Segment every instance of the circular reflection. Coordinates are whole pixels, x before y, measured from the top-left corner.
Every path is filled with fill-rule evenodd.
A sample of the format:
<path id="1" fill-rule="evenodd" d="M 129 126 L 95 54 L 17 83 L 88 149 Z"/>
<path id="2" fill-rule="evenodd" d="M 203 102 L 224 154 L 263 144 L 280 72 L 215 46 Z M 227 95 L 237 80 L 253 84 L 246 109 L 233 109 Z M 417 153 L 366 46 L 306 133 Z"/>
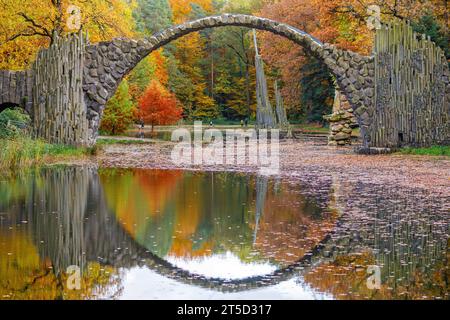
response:
<path id="1" fill-rule="evenodd" d="M 214 254 L 210 256 L 200 257 L 191 259 L 187 259 L 174 256 L 165 257 L 167 261 L 176 267 L 185 270 L 190 273 L 199 275 L 210 278 L 235 279 L 242 279 L 270 274 L 277 270 L 277 266 L 268 262 L 244 262 L 237 256 L 231 252 L 227 252 L 222 254 Z"/>
<path id="2" fill-rule="evenodd" d="M 135 241 L 159 257 L 186 271 L 211 278 L 238 279 L 266 274 L 293 264 L 310 251 L 331 231 L 335 224 L 337 215 L 334 211 L 322 209 L 314 199 L 303 196 L 301 186 L 264 177 L 232 173 L 197 173 L 177 171 L 128 169 L 116 171 L 103 170 L 99 173 L 108 206 L 115 215 L 118 222 Z"/>

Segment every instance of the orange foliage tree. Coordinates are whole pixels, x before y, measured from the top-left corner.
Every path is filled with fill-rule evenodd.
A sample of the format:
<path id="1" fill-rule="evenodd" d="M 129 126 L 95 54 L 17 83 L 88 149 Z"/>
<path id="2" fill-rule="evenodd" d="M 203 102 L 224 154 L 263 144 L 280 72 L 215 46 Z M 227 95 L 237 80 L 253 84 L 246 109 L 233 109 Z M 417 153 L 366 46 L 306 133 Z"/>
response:
<path id="1" fill-rule="evenodd" d="M 155 125 L 165 125 L 172 124 L 181 119 L 183 110 L 178 106 L 178 102 L 174 95 L 166 90 L 163 86 L 153 79 L 150 84 L 139 101 L 139 109 L 138 116 L 143 122 L 152 126 L 152 133 Z"/>

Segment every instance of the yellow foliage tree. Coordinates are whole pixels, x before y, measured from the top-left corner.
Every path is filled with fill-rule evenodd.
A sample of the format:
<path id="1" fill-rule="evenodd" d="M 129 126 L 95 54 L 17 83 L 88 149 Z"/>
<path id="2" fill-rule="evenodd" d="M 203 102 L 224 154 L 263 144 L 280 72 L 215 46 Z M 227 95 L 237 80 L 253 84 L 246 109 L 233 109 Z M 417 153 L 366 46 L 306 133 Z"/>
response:
<path id="1" fill-rule="evenodd" d="M 111 39 L 118 36 L 131 37 L 134 33 L 134 26 L 132 11 L 135 5 L 134 1 L 120 0 L 111 0 L 107 1 L 97 0 L 88 1 L 78 0 L 26 0 L 22 1 L 12 0 L 0 0 L 0 69 L 18 70 L 28 67 L 33 60 L 39 48 L 47 46 L 51 43 L 53 33 L 62 34 L 75 31 L 68 28 L 75 11 L 69 6 L 75 6 L 80 9 L 81 25 L 83 29 L 89 33 L 92 42 Z"/>

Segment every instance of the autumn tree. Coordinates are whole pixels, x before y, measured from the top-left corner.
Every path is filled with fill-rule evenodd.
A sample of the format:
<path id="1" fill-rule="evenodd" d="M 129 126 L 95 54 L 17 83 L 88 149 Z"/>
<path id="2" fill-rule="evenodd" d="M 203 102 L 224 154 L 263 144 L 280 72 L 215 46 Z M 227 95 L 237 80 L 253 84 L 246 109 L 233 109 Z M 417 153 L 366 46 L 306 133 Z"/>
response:
<path id="1" fill-rule="evenodd" d="M 139 106 L 138 117 L 147 124 L 151 125 L 152 131 L 153 133 L 155 125 L 165 125 L 172 124 L 181 119 L 183 110 L 178 106 L 178 101 L 174 95 L 166 90 L 163 86 L 153 79 L 152 81 L 139 101 Z"/>
<path id="2" fill-rule="evenodd" d="M 68 28 L 69 19 L 73 14 L 69 8 L 70 4 L 79 7 L 81 11 L 81 27 L 89 33 L 91 42 L 97 42 L 103 40 L 109 40 L 116 36 L 130 37 L 134 36 L 134 22 L 132 18 L 132 10 L 135 1 L 119 0 L 94 0 L 90 1 L 80 0 L 0 0 L 0 69 L 22 69 L 28 67 L 32 63 L 39 48 L 48 46 L 51 42 L 54 33 L 61 34 L 77 31 Z"/>
<path id="3" fill-rule="evenodd" d="M 281 91 L 285 101 L 288 113 L 292 119 L 306 119 L 312 116 L 307 111 L 318 108 L 314 105 L 322 102 L 304 99 L 305 97 L 312 98 L 314 95 L 312 90 L 325 92 L 325 89 L 315 88 L 308 92 L 309 88 L 304 86 L 314 85 L 323 86 L 320 81 L 316 82 L 314 77 L 306 81 L 302 81 L 304 76 L 321 72 L 315 67 L 314 63 L 301 47 L 284 38 L 275 35 L 271 33 L 261 32 L 259 34 L 262 55 L 268 65 L 275 69 L 279 72 L 282 83 Z M 318 22 L 320 18 L 317 9 L 311 0 L 282 0 L 278 2 L 269 3 L 264 6 L 258 14 L 259 15 L 289 24 L 313 35 L 319 28 Z"/>
<path id="4" fill-rule="evenodd" d="M 219 110 L 214 100 L 208 92 L 208 80 L 202 70 L 202 61 L 206 55 L 207 50 L 205 34 L 196 32 L 188 35 L 174 42 L 174 46 L 171 48 L 170 53 L 173 57 L 169 69 L 170 79 L 169 84 L 170 88 L 176 95 L 178 99 L 183 105 L 185 117 L 191 119 L 211 119 L 219 116 Z M 173 15 L 174 23 L 180 23 L 197 18 L 203 15 L 210 15 L 213 11 L 212 0 L 170 0 Z"/>
<path id="5" fill-rule="evenodd" d="M 111 135 L 115 135 L 122 134 L 130 127 L 134 120 L 134 116 L 136 112 L 136 108 L 132 101 L 129 92 L 129 88 L 127 80 L 123 80 L 119 86 L 116 93 L 108 102 L 103 115 L 101 122 L 100 131 L 107 134 Z"/>
<path id="6" fill-rule="evenodd" d="M 292 25 L 314 36 L 324 42 L 331 43 L 343 49 L 351 50 L 368 56 L 372 51 L 374 31 L 367 28 L 368 7 L 374 4 L 380 6 L 383 21 L 388 21 L 393 18 L 399 18 L 411 20 L 415 29 L 432 36 L 435 41 L 445 48 L 445 43 L 448 43 L 448 35 L 444 37 L 448 22 L 448 9 L 445 0 L 428 1 L 414 0 L 282 0 L 265 2 L 263 7 L 255 14 Z M 269 33 L 261 33 L 262 54 L 267 63 L 280 72 L 283 82 L 282 92 L 291 115 L 309 119 L 316 119 L 324 112 L 329 109 L 327 93 L 333 91 L 333 85 L 329 78 L 324 76 L 327 70 L 313 59 L 298 46 L 287 40 Z M 420 18 L 426 13 L 434 18 Z"/>
<path id="7" fill-rule="evenodd" d="M 231 82 L 231 97 L 225 97 L 227 104 L 227 111 L 236 112 L 237 118 L 250 117 L 256 112 L 256 81 L 254 65 L 254 50 L 251 46 L 252 41 L 249 33 L 250 29 L 239 27 L 227 27 L 214 30 L 214 38 L 218 47 L 222 49 L 223 54 L 220 58 L 219 62 L 229 70 L 229 74 L 233 79 Z M 221 12 L 229 12 L 245 14 L 251 14 L 260 10 L 266 1 L 255 0 L 235 0 L 233 1 L 223 1 L 222 7 L 216 3 L 216 7 L 219 7 Z M 244 93 L 245 97 L 241 97 Z"/>
<path id="8" fill-rule="evenodd" d="M 134 103 L 137 105 L 140 98 L 152 80 L 157 80 L 161 85 L 167 86 L 169 80 L 169 76 L 166 65 L 167 65 L 167 59 L 163 53 L 163 49 L 160 49 L 152 53 L 140 62 L 130 73 L 127 78 L 129 84 L 130 90 L 130 94 Z"/>

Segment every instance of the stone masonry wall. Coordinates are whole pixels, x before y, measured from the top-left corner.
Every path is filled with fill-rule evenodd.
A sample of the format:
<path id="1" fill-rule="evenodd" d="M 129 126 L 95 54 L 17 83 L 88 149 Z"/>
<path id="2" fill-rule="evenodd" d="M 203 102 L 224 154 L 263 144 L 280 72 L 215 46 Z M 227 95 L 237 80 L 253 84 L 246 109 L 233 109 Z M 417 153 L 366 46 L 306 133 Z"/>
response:
<path id="1" fill-rule="evenodd" d="M 329 145 L 334 146 L 351 145 L 352 141 L 352 134 L 353 128 L 358 127 L 358 122 L 351 105 L 343 94 L 336 90 L 335 99 L 333 109 L 333 113 L 328 116 L 323 117 L 330 122 Z"/>

